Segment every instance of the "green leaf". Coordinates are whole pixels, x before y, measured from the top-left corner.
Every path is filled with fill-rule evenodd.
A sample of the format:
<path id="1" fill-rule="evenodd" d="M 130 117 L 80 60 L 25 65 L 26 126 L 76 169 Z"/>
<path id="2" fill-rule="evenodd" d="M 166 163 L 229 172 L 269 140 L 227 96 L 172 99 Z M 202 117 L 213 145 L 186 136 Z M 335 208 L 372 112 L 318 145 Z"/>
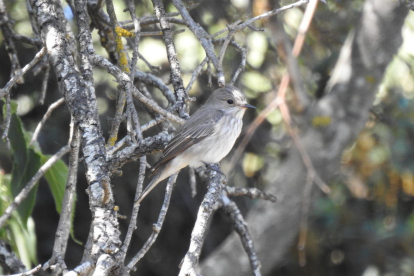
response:
<path id="1" fill-rule="evenodd" d="M 74 220 L 76 207 L 77 195 L 75 192 L 73 203 L 73 206 L 71 216 L 71 225 L 70 234 L 73 241 L 80 245 L 83 245 L 82 241 L 78 240 L 75 236 L 74 229 L 73 224 L 74 226 Z"/>
<path id="2" fill-rule="evenodd" d="M 11 185 L 12 198 L 16 197 L 35 174 L 41 166 L 40 159 L 40 154 L 35 152 L 32 148 L 28 148 L 28 144 L 25 138 L 26 135 L 21 120 L 15 113 L 17 109 L 17 103 L 11 100 L 11 118 L 9 132 L 9 137 L 12 151 L 13 163 Z M 27 198 L 21 203 L 17 209 L 21 218 L 23 225 L 26 225 L 27 220 L 32 212 L 36 198 L 37 186 L 29 193 Z M 4 104 L 3 109 L 3 115 L 6 115 L 6 107 Z"/>
<path id="3" fill-rule="evenodd" d="M 27 268 L 31 268 L 33 263 L 37 263 L 36 250 L 36 239 L 34 227 L 34 221 L 30 218 L 27 223 L 23 223 L 16 212 L 9 221 L 10 237 L 10 244 L 14 252 L 18 253 L 19 257 Z"/>
<path id="4" fill-rule="evenodd" d="M 66 164 L 61 160 L 59 160 L 45 173 L 45 177 L 48 183 L 54 199 L 57 212 L 61 214 L 61 211 L 65 190 L 68 174 L 68 168 Z M 74 234 L 73 222 L 75 214 L 75 207 L 77 198 L 75 193 L 73 202 L 73 206 L 71 216 L 71 227 L 70 231 L 71 237 L 76 243 L 82 245 L 82 242 L 77 239 Z M 42 156 L 42 165 L 51 157 L 49 156 Z"/>
<path id="5" fill-rule="evenodd" d="M 41 156 L 37 153 L 30 147 L 28 150 L 28 158 L 24 172 L 18 185 L 19 191 L 24 188 L 31 179 L 36 173 L 39 169 L 41 165 Z M 21 203 L 17 209 L 22 220 L 23 225 L 26 225 L 27 219 L 31 216 L 36 199 L 38 185 L 36 185 L 31 191 L 25 200 Z M 12 179 L 16 176 L 12 174 Z M 13 194 L 14 198 L 17 194 Z"/>
<path id="6" fill-rule="evenodd" d="M 17 107 L 18 105 L 16 101 L 11 100 L 10 103 L 11 114 L 15 114 L 17 111 Z M 3 98 L 3 102 L 5 103 L 3 106 L 3 118 L 6 118 L 7 112 L 6 106 L 6 102 Z"/>
<path id="7" fill-rule="evenodd" d="M 27 156 L 27 146 L 21 121 L 16 114 L 12 114 L 9 132 L 10 145 L 11 145 L 13 161 L 12 178 L 11 185 L 12 195 L 15 196 L 19 193 L 21 189 L 20 184 L 26 165 L 28 157 Z"/>
<path id="8" fill-rule="evenodd" d="M 58 160 L 44 175 L 48 183 L 54 199 L 56 207 L 57 212 L 60 213 L 62 205 L 65 189 L 68 173 L 68 168 L 66 164 L 62 160 Z M 51 157 L 49 156 L 42 156 L 42 165 Z"/>

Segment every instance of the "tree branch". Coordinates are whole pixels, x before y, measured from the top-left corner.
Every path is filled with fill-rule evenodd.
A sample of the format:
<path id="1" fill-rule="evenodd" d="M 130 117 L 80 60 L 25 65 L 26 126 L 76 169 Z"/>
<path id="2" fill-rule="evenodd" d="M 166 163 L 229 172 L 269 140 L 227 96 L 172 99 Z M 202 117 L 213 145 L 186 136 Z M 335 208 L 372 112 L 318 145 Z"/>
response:
<path id="1" fill-rule="evenodd" d="M 14 199 L 12 203 L 7 207 L 5 211 L 0 218 L 0 229 L 4 226 L 7 220 L 11 215 L 12 213 L 18 206 L 28 195 L 33 188 L 37 183 L 46 171 L 61 158 L 64 154 L 68 153 L 70 149 L 69 144 L 61 149 L 54 155 L 48 159 L 46 163 L 40 167 L 38 171 L 20 192 Z"/>
<path id="2" fill-rule="evenodd" d="M 191 239 L 189 249 L 184 258 L 184 260 L 180 270 L 179 276 L 194 275 L 196 266 L 197 266 L 201 251 L 202 246 L 204 242 L 205 234 L 207 229 L 208 221 L 213 213 L 213 209 L 214 205 L 218 202 L 223 186 L 224 176 L 210 169 L 209 177 L 210 177 L 209 183 L 208 190 L 200 206 L 197 216 L 196 222 L 191 235 Z"/>

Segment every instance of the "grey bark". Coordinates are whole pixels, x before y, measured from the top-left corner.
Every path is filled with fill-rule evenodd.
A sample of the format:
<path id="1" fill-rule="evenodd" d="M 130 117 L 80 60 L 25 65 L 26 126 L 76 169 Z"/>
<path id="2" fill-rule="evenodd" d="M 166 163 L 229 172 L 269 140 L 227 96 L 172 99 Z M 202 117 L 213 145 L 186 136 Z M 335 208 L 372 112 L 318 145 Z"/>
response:
<path id="1" fill-rule="evenodd" d="M 377 90 L 387 67 L 402 42 L 401 29 L 408 10 L 396 1 L 368 0 L 365 4 L 362 16 L 358 26 L 350 34 L 342 50 L 326 92 L 326 96 L 316 103 L 299 117 L 300 125 L 300 137 L 303 145 L 307 151 L 319 176 L 326 181 L 330 181 L 339 168 L 342 151 L 354 140 L 365 124 Z M 285 255 L 293 244 L 299 232 L 303 191 L 306 181 L 307 173 L 300 156 L 296 150 L 292 150 L 285 161 L 277 171 L 273 185 L 269 188 L 269 192 L 277 197 L 277 202 L 273 205 L 260 201 L 253 207 L 248 216 L 247 220 L 262 266 L 262 273 L 266 275 L 283 263 Z M 232 234 L 226 241 L 201 264 L 201 275 L 251 275 L 248 259 L 243 251 L 239 238 L 236 234 Z M 327 116 L 331 118 L 332 122 L 329 126 L 317 129 L 312 127 L 310 120 L 316 116 Z M 312 200 L 316 200 L 321 194 L 314 185 Z"/>
<path id="2" fill-rule="evenodd" d="M 79 129 L 81 137 L 81 148 L 84 158 L 87 179 L 89 186 L 88 191 L 93 219 L 89 238 L 93 241 L 92 247 L 87 247 L 86 254 L 96 260 L 103 253 L 116 254 L 120 245 L 118 224 L 116 212 L 113 211 L 114 203 L 112 191 L 110 186 L 109 169 L 106 162 L 106 152 L 104 140 L 101 133 L 94 87 L 90 83 L 90 76 L 85 73 L 90 69 L 83 66 L 84 76 L 77 71 L 75 61 L 66 37 L 66 28 L 50 1 L 34 0 L 31 3 L 42 40 L 47 49 L 49 59 L 57 77 L 59 88 L 63 94 L 68 107 Z"/>

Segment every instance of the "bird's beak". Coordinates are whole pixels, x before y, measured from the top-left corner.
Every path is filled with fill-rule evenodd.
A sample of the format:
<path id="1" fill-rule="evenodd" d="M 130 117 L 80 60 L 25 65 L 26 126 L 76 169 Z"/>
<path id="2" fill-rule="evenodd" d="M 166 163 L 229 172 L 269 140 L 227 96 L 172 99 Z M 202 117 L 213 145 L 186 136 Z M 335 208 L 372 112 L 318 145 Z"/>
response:
<path id="1" fill-rule="evenodd" d="M 246 103 L 247 104 L 242 104 L 241 107 L 244 108 L 256 109 L 256 107 Z"/>

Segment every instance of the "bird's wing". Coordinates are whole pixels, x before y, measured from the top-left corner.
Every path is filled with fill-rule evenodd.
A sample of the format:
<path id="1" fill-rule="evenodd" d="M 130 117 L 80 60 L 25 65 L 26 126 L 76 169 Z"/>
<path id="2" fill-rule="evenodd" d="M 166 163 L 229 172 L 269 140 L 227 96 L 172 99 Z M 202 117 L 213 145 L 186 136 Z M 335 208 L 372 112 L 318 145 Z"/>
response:
<path id="1" fill-rule="evenodd" d="M 215 134 L 214 133 L 217 131 L 217 123 L 221 120 L 224 115 L 224 112 L 220 110 L 214 110 L 210 112 L 205 112 L 205 109 L 200 109 L 189 118 L 184 124 L 170 142 L 165 149 L 161 158 L 154 165 L 148 172 L 151 175 L 155 174 L 160 167 L 166 162 L 170 160 L 178 155 L 193 145 L 199 142 L 205 138 Z"/>

